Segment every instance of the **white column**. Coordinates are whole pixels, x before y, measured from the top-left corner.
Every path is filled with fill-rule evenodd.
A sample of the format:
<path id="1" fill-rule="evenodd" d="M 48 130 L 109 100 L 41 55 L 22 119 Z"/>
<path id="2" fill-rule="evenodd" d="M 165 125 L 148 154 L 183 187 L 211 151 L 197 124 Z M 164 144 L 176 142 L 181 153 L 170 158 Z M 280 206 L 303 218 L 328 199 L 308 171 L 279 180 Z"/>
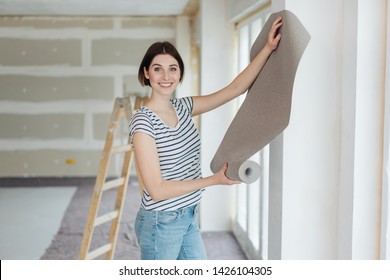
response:
<path id="1" fill-rule="evenodd" d="M 358 36 L 356 94 L 355 144 L 355 159 L 353 205 L 353 226 L 352 259 L 378 259 L 380 255 L 380 243 L 381 195 L 383 148 L 384 91 L 385 79 L 386 35 L 386 0 L 367 0 L 358 2 Z"/>
<path id="2" fill-rule="evenodd" d="M 342 2 L 334 0 L 330 1 L 272 1 L 272 8 L 273 12 L 283 9 L 289 10 L 297 16 L 311 35 L 311 40 L 302 57 L 296 74 L 293 92 L 292 108 L 290 122 L 282 137 L 271 143 L 270 190 L 270 212 L 269 251 L 269 259 L 336 259 L 339 160 L 340 122 L 340 43 L 342 36 L 339 23 L 342 17 Z M 332 13 L 332 20 L 327 16 Z"/>
<path id="3" fill-rule="evenodd" d="M 200 79 L 201 83 L 201 95 L 208 94 L 220 89 L 225 86 L 233 80 L 235 65 L 233 41 L 233 24 L 229 23 L 227 19 L 227 1 L 223 0 L 207 1 L 209 0 L 200 0 L 200 39 L 201 75 Z M 233 206 L 232 201 L 234 187 L 230 186 L 217 186 L 206 189 L 201 205 L 201 227 L 202 231 L 214 231 L 231 230 L 231 210 Z M 201 160 L 203 176 L 211 175 L 210 167 L 210 163 L 233 117 L 233 103 L 229 103 L 211 112 L 201 115 L 201 131 L 202 149 Z"/>
<path id="4" fill-rule="evenodd" d="M 338 201 L 338 215 L 337 238 L 337 259 L 352 259 L 352 241 L 353 203 L 354 169 L 355 137 L 356 91 L 357 63 L 357 31 L 358 3 L 354 0 L 344 0 L 342 26 L 343 40 L 341 44 L 342 57 L 341 64 L 341 109 L 340 121 L 342 134 L 340 141 L 340 163 Z"/>
<path id="5" fill-rule="evenodd" d="M 185 72 L 183 81 L 180 85 L 176 90 L 176 97 L 180 98 L 181 97 L 197 95 L 197 93 L 192 92 L 191 79 L 193 74 L 191 70 L 191 37 L 190 20 L 188 16 L 178 16 L 176 20 L 176 47 L 180 54 L 183 60 L 185 68 Z"/>
<path id="6" fill-rule="evenodd" d="M 383 170 L 382 195 L 382 210 L 381 233 L 381 259 L 390 260 L 390 4 L 387 0 L 387 47 L 386 54 L 387 52 L 386 63 L 386 71 L 385 94 L 385 105 L 384 138 L 384 147 Z"/>
<path id="7" fill-rule="evenodd" d="M 270 153 L 269 172 L 270 170 L 269 179 L 269 213 L 268 222 L 269 220 L 268 229 L 268 259 L 273 260 L 278 259 L 282 259 L 282 234 L 283 212 L 283 133 L 270 143 Z M 273 0 L 271 10 L 274 13 L 285 9 L 285 0 Z"/>

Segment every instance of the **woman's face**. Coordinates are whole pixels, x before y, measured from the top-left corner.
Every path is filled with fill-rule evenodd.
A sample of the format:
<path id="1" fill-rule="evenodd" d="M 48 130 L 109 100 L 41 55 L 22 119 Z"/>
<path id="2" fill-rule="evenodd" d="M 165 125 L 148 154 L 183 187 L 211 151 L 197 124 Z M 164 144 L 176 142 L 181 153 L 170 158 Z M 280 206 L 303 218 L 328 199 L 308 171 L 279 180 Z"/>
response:
<path id="1" fill-rule="evenodd" d="M 165 95 L 169 95 L 173 93 L 180 81 L 180 69 L 177 60 L 169 54 L 162 54 L 155 56 L 150 65 L 149 69 L 144 68 L 144 74 L 147 79 L 149 79 L 150 85 L 155 93 L 159 93 Z"/>

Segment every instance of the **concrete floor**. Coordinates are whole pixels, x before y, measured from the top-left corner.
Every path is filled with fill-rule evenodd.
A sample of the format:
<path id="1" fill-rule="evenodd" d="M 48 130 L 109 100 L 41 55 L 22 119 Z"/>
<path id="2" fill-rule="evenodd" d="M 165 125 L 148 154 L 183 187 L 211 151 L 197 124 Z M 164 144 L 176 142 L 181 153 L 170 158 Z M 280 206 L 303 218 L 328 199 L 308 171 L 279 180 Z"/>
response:
<path id="1" fill-rule="evenodd" d="M 76 187 L 0 187 L 0 219 L 1 223 L 0 230 L 0 259 L 17 260 L 38 260 L 42 256 L 56 234 L 60 226 L 61 221 L 66 209 L 76 190 Z"/>
<path id="2" fill-rule="evenodd" d="M 1 178 L 0 183 L 0 259 L 9 260 L 67 259 L 78 259 L 79 241 L 75 246 L 65 237 L 61 242 L 70 242 L 67 246 L 65 243 L 59 252 L 51 251 L 52 256 L 46 250 L 52 246 L 54 241 L 63 235 L 58 236 L 59 229 L 63 222 L 63 217 L 71 215 L 72 220 L 66 219 L 68 224 L 72 225 L 73 235 L 82 233 L 76 231 L 83 231 L 85 219 L 89 205 L 94 178 L 86 179 L 59 179 L 55 178 L 37 179 L 7 179 Z M 233 235 L 227 232 L 202 232 L 209 259 L 246 259 L 245 255 L 240 248 Z M 64 215 L 70 205 L 75 203 L 74 196 L 77 191 L 78 195 L 76 199 L 84 201 L 80 204 L 82 214 L 75 213 Z M 65 255 L 64 248 L 71 250 L 76 256 Z M 76 219 L 81 219 L 83 224 L 80 229 L 73 228 L 80 221 Z M 131 215 L 135 215 L 136 209 L 131 209 Z M 85 193 L 80 195 L 80 186 L 85 187 L 81 193 Z M 124 257 L 129 258 L 128 251 Z M 126 244 L 126 249 L 132 249 Z M 86 191 L 88 187 L 90 191 Z"/>

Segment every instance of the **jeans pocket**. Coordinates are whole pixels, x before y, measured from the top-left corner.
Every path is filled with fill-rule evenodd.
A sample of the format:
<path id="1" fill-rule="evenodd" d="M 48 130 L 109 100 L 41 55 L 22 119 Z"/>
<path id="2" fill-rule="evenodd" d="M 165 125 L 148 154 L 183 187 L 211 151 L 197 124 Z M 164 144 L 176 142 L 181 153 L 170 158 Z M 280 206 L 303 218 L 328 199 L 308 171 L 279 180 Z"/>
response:
<path id="1" fill-rule="evenodd" d="M 161 211 L 159 212 L 158 213 L 157 223 L 159 224 L 168 224 L 177 221 L 179 217 L 179 212 L 177 211 Z"/>

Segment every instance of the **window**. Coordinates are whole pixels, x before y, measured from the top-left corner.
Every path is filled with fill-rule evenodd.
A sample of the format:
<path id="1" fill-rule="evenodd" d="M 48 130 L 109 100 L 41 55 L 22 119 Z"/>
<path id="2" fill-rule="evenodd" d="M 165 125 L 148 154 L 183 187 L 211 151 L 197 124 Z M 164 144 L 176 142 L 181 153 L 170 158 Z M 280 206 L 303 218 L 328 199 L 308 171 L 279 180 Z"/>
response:
<path id="1" fill-rule="evenodd" d="M 262 173 L 260 179 L 251 184 L 242 184 L 237 187 L 236 196 L 236 216 L 234 222 L 233 231 L 238 241 L 250 259 L 267 259 L 268 213 L 268 189 L 269 147 L 267 146 L 256 154 L 250 158 L 261 166 Z M 238 24 L 237 26 L 238 46 L 238 72 L 242 71 L 249 63 L 250 51 L 252 45 L 259 34 L 270 13 L 270 8 L 269 6 L 255 15 Z M 240 106 L 245 98 L 245 96 L 241 96 L 238 100 L 237 108 Z"/>

